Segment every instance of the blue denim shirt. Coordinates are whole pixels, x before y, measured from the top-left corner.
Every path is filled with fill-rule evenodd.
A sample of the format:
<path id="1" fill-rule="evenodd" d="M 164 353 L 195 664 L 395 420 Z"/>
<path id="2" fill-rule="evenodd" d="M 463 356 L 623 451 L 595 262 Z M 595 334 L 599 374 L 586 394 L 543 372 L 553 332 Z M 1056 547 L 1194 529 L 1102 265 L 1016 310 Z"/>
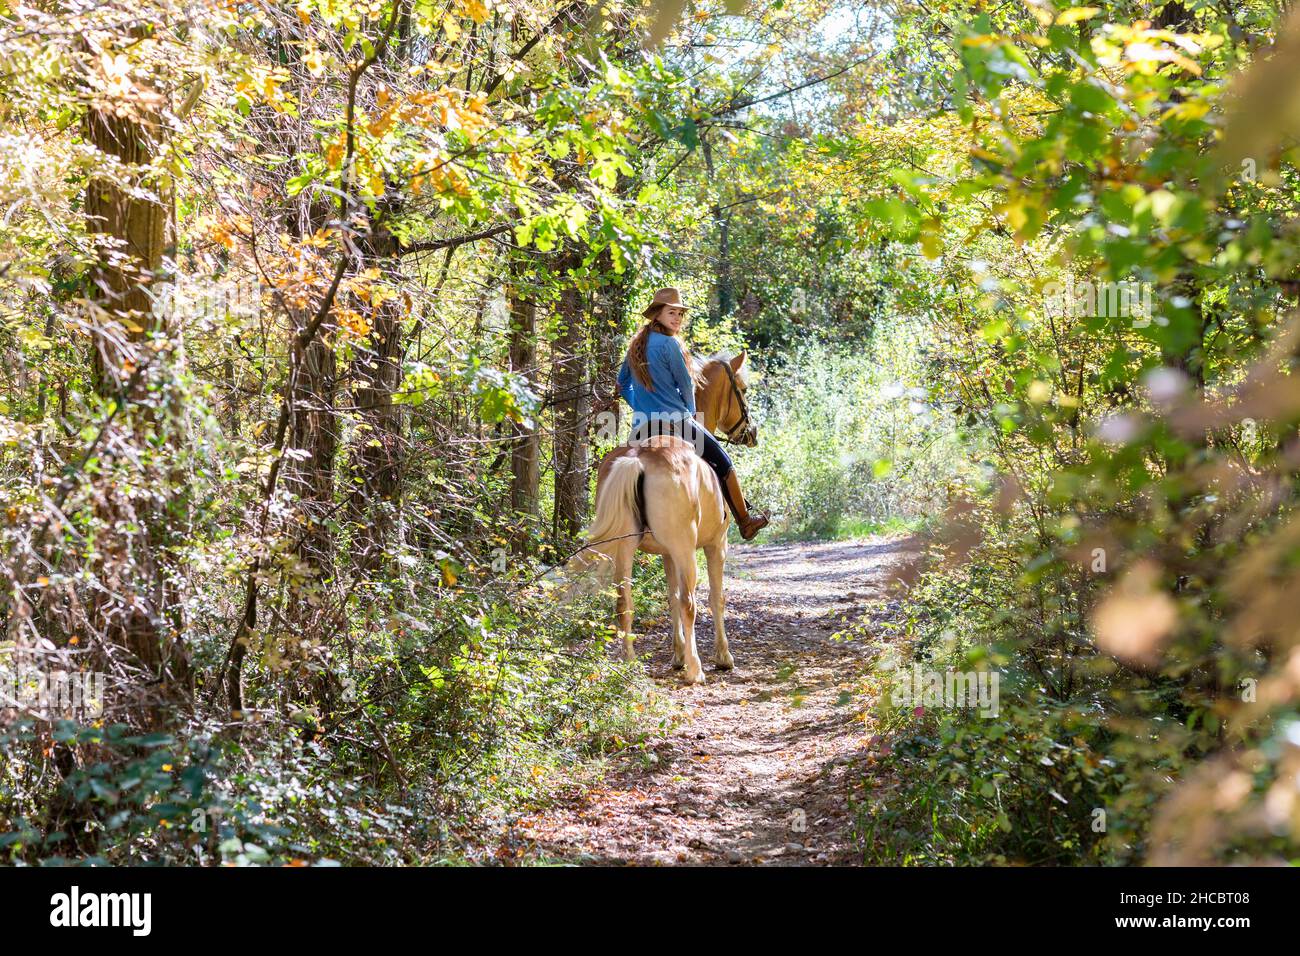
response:
<path id="1" fill-rule="evenodd" d="M 620 394 L 635 412 L 634 422 L 642 416 L 646 419 L 673 417 L 679 419 L 693 416 L 696 411 L 694 388 L 679 342 L 673 337 L 651 331 L 647 346 L 648 367 L 654 387 L 647 390 L 635 377 L 626 358 L 619 373 L 617 381 Z"/>

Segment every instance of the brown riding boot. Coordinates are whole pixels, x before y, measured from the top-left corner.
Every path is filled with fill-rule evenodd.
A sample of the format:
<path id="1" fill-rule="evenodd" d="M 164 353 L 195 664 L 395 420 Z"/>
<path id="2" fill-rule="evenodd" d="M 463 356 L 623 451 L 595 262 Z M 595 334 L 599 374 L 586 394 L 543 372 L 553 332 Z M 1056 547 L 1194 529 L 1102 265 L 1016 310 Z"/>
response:
<path id="1" fill-rule="evenodd" d="M 734 469 L 727 474 L 722 484 L 725 497 L 736 519 L 742 537 L 746 540 L 750 540 L 764 527 L 769 523 L 769 518 L 764 512 L 750 515 Z"/>

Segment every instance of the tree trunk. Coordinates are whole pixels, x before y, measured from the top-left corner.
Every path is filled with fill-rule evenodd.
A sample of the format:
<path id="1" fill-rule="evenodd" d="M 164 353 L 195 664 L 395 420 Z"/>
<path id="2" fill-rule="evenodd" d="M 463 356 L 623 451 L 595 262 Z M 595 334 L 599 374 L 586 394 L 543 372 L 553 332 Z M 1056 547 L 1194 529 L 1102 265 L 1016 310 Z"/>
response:
<path id="1" fill-rule="evenodd" d="M 113 110 L 90 108 L 85 119 L 86 140 L 122 165 L 115 176 L 90 176 L 84 202 L 87 226 L 98 257 L 90 273 L 90 300 L 95 304 L 92 374 L 97 390 L 134 406 L 113 426 L 135 431 L 123 439 L 138 446 L 151 439 L 145 430 L 159 425 L 150 409 L 133 407 L 150 393 L 144 379 L 154 371 L 147 363 L 160 362 L 162 353 L 139 354 L 138 347 L 154 329 L 165 327 L 166 314 L 155 308 L 156 297 L 163 291 L 164 263 L 172 200 L 171 183 L 152 166 L 164 131 L 145 94 L 126 104 L 124 116 Z M 87 610 L 106 644 L 126 650 L 151 677 L 150 685 L 163 695 L 186 700 L 192 693 L 192 671 L 180 636 L 184 629 L 180 603 L 170 589 L 163 564 L 170 533 L 168 508 L 155 498 L 143 503 L 131 498 L 109 483 L 96 498 L 96 510 L 105 527 L 114 530 L 99 541 L 90 565 L 97 578 L 108 584 L 90 594 Z M 142 699 L 142 720 L 156 724 L 164 713 Z M 136 85 L 149 94 L 146 81 Z M 137 526 L 143 531 L 117 530 Z M 160 479 L 170 485 L 170 474 Z"/>
<path id="2" fill-rule="evenodd" d="M 383 556 L 389 549 L 400 545 L 400 519 L 403 448 L 403 409 L 392 401 L 401 384 L 403 345 L 402 311 L 397 300 L 388 300 L 367 312 L 371 327 L 368 344 L 353 366 L 358 384 L 354 390 L 358 419 L 356 443 L 352 456 L 359 483 L 351 509 L 356 529 L 356 564 L 363 572 L 374 573 L 384 565 Z M 370 256 L 362 268 L 378 266 L 385 277 L 400 269 L 395 242 L 381 227 L 368 243 Z"/>
<path id="3" fill-rule="evenodd" d="M 598 260 L 599 273 L 607 277 L 595 296 L 593 319 L 594 354 L 593 393 L 601 397 L 615 396 L 611 411 L 615 418 L 614 428 L 606 430 L 602 429 L 601 440 L 618 440 L 621 434 L 617 421 L 621 407 L 617 399 L 617 375 L 623 358 L 623 320 L 628 298 L 628 287 L 623 277 L 613 273 L 612 256 L 607 249 Z"/>
<path id="4" fill-rule="evenodd" d="M 511 483 L 510 508 L 520 526 L 512 541 L 512 549 L 517 554 L 526 554 L 532 525 L 538 515 L 539 443 L 537 424 L 535 420 L 531 425 L 512 423 Z M 526 262 L 517 251 L 511 261 L 508 295 L 510 314 L 509 349 L 509 367 L 512 372 L 531 377 L 536 376 L 536 301 L 532 290 L 527 287 Z"/>
<path id="5" fill-rule="evenodd" d="M 590 385 L 587 372 L 587 315 L 583 294 L 573 279 L 566 279 L 558 303 L 558 326 L 555 347 L 554 403 L 555 409 L 554 443 L 555 487 L 554 534 L 561 539 L 576 537 L 585 522 L 587 511 L 588 455 L 587 429 L 590 418 Z M 570 252 L 563 257 L 559 271 L 562 276 L 581 262 L 578 253 Z"/>
<path id="6" fill-rule="evenodd" d="M 362 520 L 358 529 L 358 566 L 372 573 L 380 568 L 386 550 L 401 545 L 400 526 L 402 456 L 402 409 L 392 401 L 401 384 L 401 315 L 396 302 L 387 302 L 374 312 L 369 353 L 357 369 L 359 384 L 355 392 L 360 421 L 354 458 L 361 481 L 360 499 Z"/>
<path id="7" fill-rule="evenodd" d="M 161 280 L 171 197 L 168 190 L 148 181 L 161 134 L 156 115 L 137 119 L 92 109 L 86 119 L 87 139 L 102 152 L 117 159 L 127 170 L 128 183 L 93 175 L 86 189 L 85 206 L 88 232 L 92 234 L 99 259 L 91 271 L 91 298 L 103 312 L 97 325 L 93 365 L 94 380 L 101 393 L 114 394 L 125 380 L 130 379 L 134 358 L 132 345 L 143 340 L 155 323 L 153 290 Z M 159 193 L 156 199 L 146 197 L 151 190 Z"/>
<path id="8" fill-rule="evenodd" d="M 324 575 L 333 565 L 333 536 L 325 522 L 334 511 L 334 471 L 338 442 L 338 433 L 334 409 L 336 391 L 337 363 L 333 349 L 318 334 L 303 353 L 293 393 L 288 447 L 296 452 L 285 463 L 284 486 L 299 499 L 299 509 L 306 523 L 302 533 L 299 552 L 304 559 L 316 565 Z M 293 334 L 297 335 L 301 329 L 294 328 Z"/>
<path id="9" fill-rule="evenodd" d="M 715 321 L 731 314 L 735 307 L 736 301 L 731 265 L 729 228 L 730 214 L 724 210 L 720 202 L 715 202 L 712 208 L 712 216 L 718 228 L 718 247 L 717 266 L 714 287 L 710 303 L 710 318 Z M 707 135 L 701 139 L 703 153 L 710 185 L 716 187 L 711 147 Z"/>

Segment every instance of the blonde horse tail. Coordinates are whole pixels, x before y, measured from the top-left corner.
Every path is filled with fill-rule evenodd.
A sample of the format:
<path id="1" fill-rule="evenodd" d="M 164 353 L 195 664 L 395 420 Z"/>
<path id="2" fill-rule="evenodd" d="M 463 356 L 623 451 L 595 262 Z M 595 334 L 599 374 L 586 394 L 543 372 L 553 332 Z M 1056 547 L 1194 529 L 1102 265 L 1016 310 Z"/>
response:
<path id="1" fill-rule="evenodd" d="M 599 491 L 594 519 L 585 534 L 586 545 L 569 563 L 565 570 L 567 596 L 584 590 L 583 579 L 600 587 L 610 583 L 616 571 L 614 557 L 618 551 L 635 545 L 633 536 L 642 530 L 642 518 L 638 501 L 638 483 L 644 473 L 644 466 L 638 457 L 625 457 L 614 461 Z"/>
<path id="2" fill-rule="evenodd" d="M 601 574 L 604 578 L 613 571 L 611 557 L 643 528 L 638 499 L 638 483 L 644 473 L 644 465 L 638 457 L 619 458 L 613 463 L 599 494 L 594 520 L 586 532 L 587 548 L 581 553 L 601 565 Z"/>

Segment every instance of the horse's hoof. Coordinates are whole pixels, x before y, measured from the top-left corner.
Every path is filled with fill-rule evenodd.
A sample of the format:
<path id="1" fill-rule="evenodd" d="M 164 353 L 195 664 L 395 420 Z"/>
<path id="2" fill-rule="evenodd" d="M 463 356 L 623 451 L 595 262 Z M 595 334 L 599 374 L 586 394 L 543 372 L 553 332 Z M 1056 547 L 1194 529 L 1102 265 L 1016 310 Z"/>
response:
<path id="1" fill-rule="evenodd" d="M 685 678 L 685 684 L 690 685 L 703 685 L 706 679 L 702 669 L 693 675 L 688 673 Z"/>
<path id="2" fill-rule="evenodd" d="M 726 671 L 734 669 L 734 659 L 729 656 L 724 659 L 715 659 L 715 665 L 718 670 Z"/>
<path id="3" fill-rule="evenodd" d="M 673 670 L 681 670 L 684 668 L 684 664 L 682 661 L 674 660 L 671 666 Z"/>

